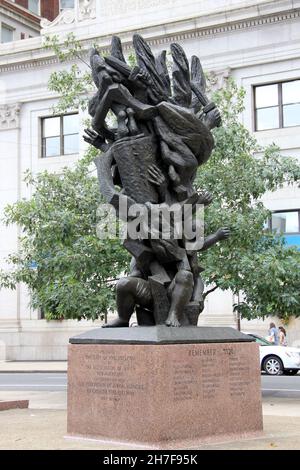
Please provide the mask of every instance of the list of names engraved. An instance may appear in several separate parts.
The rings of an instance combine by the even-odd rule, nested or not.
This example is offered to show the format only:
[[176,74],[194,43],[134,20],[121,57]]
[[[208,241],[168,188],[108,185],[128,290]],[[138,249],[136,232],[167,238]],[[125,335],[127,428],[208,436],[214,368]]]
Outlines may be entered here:
[[247,357],[246,357],[233,354],[229,356],[229,390],[231,398],[240,397],[246,397],[247,389],[251,382],[251,377],[249,363]]
[[173,360],[172,365],[172,378],[173,398],[175,402],[198,398],[199,397],[204,400],[209,400],[217,397],[221,391],[222,383],[222,374],[219,369],[216,369],[216,360],[218,363],[217,349],[214,347],[208,346],[204,348],[193,348],[188,351],[188,356],[186,360],[182,359],[178,360]]
[[198,348],[193,348],[188,351],[188,356],[185,361],[184,358],[178,359],[172,361],[172,388],[173,398],[175,402],[194,399],[199,396],[204,400],[209,401],[220,398],[228,389],[230,399],[246,396],[248,387],[251,382],[251,373],[248,362],[247,357],[239,354],[236,348],[228,345],[221,348],[210,346]]
[[173,368],[173,379],[172,383],[173,389],[173,400],[178,402],[184,400],[193,399],[197,393],[197,384],[198,382],[193,365],[185,361],[173,360],[172,366]]
[[221,382],[220,371],[216,367],[217,353],[217,349],[213,347],[209,346],[198,351],[198,354],[201,365],[201,372],[202,394],[202,400],[209,400],[217,397],[219,391],[221,386]]

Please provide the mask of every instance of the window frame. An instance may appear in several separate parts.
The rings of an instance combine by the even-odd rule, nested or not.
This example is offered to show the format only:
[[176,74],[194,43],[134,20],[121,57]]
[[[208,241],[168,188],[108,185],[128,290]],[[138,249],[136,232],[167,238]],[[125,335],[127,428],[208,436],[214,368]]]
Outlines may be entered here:
[[[279,129],[286,129],[291,128],[300,127],[300,124],[295,125],[291,126],[284,126],[283,111],[284,106],[291,104],[300,104],[300,101],[291,103],[283,104],[283,99],[282,88],[283,84],[298,81],[300,81],[300,78],[294,78],[286,80],[275,81],[252,85],[253,91],[253,99],[254,121],[254,132],[262,132],[271,131]],[[278,99],[278,106],[269,106],[257,108],[256,101],[256,92],[257,88],[264,86],[268,86],[269,85],[277,85]],[[257,126],[258,122],[257,117],[257,110],[264,109],[274,108],[274,107],[278,108],[279,127],[270,128],[266,129],[258,129]]]
[[250,333],[247,335],[251,337],[256,340],[254,341],[261,346],[269,346],[273,344],[264,338],[260,336]]
[[272,214],[269,220],[269,229],[272,233],[273,232],[272,221],[272,215],[275,214],[282,213],[286,213],[297,212],[298,214],[298,232],[282,232],[283,235],[299,235],[300,233],[300,208],[298,209],[285,209],[272,211]]
[[41,16],[41,0],[38,0],[38,11],[36,12],[32,10],[29,8],[29,4],[30,0],[28,0],[28,10],[32,13],[38,16]]
[[59,0],[59,11],[61,12],[68,9],[74,9],[75,7],[75,0],[73,0],[73,6],[71,7],[67,7],[63,8],[62,5],[62,0]]
[[[15,28],[3,22],[1,22],[0,25],[0,31],[1,35],[0,40],[1,40],[0,44],[8,44],[12,42],[14,42],[15,38]],[[10,41],[2,42],[2,29],[4,28],[12,32],[12,40]]]
[[[40,158],[44,159],[55,158],[65,156],[71,156],[79,154],[79,144],[78,147],[78,151],[73,153],[65,153],[64,137],[71,135],[77,135],[79,141],[79,128],[78,129],[78,133],[74,134],[64,134],[64,117],[69,116],[77,115],[79,120],[79,112],[71,112],[66,114],[52,115],[44,116],[40,117],[40,126],[39,124],[41,140],[40,149]],[[60,134],[56,136],[44,137],[44,123],[47,119],[51,119],[54,118],[60,118]],[[46,147],[44,143],[47,139],[52,138],[56,138],[54,137],[59,137],[60,143],[60,153],[56,155],[51,156],[47,156],[45,151]],[[77,126],[79,127],[79,121]]]

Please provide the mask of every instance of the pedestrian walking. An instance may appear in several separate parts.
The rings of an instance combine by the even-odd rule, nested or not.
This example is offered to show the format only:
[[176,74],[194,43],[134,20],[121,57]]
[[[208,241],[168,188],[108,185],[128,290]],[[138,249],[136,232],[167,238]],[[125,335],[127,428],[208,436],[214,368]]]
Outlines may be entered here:
[[282,346],[287,346],[286,331],[284,327],[283,326],[279,326],[279,344]]
[[275,323],[271,322],[269,326],[269,341],[275,345],[279,345],[279,331],[276,326]]

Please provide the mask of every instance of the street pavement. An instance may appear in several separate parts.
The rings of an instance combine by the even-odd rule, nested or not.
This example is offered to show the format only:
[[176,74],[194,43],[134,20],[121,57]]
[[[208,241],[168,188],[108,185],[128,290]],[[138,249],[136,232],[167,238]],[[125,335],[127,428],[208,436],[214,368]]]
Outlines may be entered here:
[[264,375],[261,377],[262,381],[262,397],[268,397],[293,398],[300,398],[300,375],[299,373],[295,376],[270,376]]
[[[66,373],[52,373],[48,372],[42,373],[3,373],[0,374],[0,392],[5,391],[22,391],[26,392],[33,391],[62,392],[67,390],[67,377]],[[300,375],[299,373],[295,376],[270,376],[262,375],[262,397],[268,397],[295,398],[300,398]]]
[[0,373],[0,391],[66,391],[67,387],[67,377],[66,373],[52,373],[47,372],[43,373]]

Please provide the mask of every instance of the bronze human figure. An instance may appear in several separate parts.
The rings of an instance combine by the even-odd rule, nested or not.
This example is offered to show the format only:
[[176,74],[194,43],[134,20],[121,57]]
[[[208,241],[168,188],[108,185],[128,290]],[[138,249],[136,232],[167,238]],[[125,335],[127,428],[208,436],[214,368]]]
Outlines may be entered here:
[[[97,167],[100,190],[107,201],[114,206],[121,218],[128,219],[130,209],[137,203],[148,213],[153,214],[158,209],[171,214],[173,205],[182,208],[188,205],[192,208],[190,217],[192,225],[199,204],[206,206],[211,203],[212,197],[207,191],[197,192],[193,185],[198,167],[208,160],[215,145],[211,129],[221,125],[221,116],[215,105],[206,96],[206,84],[200,61],[195,55],[191,60],[191,68],[181,45],[171,43],[171,53],[173,61],[172,81],[169,76],[165,50],[155,58],[150,47],[142,37],[135,33],[133,43],[138,64],[132,68],[126,63],[119,38],[113,36],[110,56],[104,58],[94,48],[91,53],[92,76],[98,91],[89,103],[89,111],[92,117],[92,129],[86,129],[85,140],[103,152],[95,161]],[[197,325],[198,317],[204,307],[203,293],[204,285],[201,276],[202,267],[198,265],[197,252],[207,249],[229,236],[228,228],[221,228],[214,234],[205,237],[201,246],[192,247],[184,234],[180,237],[176,236],[178,224],[170,215],[170,238],[164,238],[161,218],[155,236],[150,228],[147,236],[136,239],[128,236],[123,245],[132,255],[131,269],[128,277],[119,280],[116,287],[118,318],[103,327],[128,327],[132,313],[136,312],[139,325],[164,324],[171,327]],[[116,127],[108,127],[106,118],[110,111],[116,116]],[[126,206],[126,212],[119,210],[123,202]],[[180,220],[180,228],[185,222]]]

